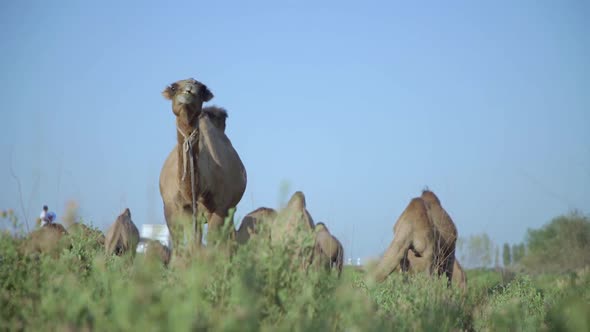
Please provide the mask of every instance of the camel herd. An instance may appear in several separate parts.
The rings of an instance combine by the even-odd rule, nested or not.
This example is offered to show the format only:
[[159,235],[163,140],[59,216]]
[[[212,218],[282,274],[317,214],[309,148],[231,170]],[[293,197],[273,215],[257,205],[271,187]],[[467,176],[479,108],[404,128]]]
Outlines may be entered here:
[[[202,106],[212,99],[214,94],[202,83],[191,78],[170,84],[161,94],[171,102],[173,113],[176,119],[177,142],[165,161],[160,174],[159,185],[163,203],[165,219],[172,238],[172,251],[157,241],[149,241],[147,250],[155,252],[166,265],[178,250],[188,245],[199,250],[203,245],[203,224],[208,224],[207,243],[235,241],[239,245],[244,245],[259,232],[261,225],[268,226],[271,245],[282,245],[288,237],[297,234],[309,235],[314,241],[304,266],[315,264],[330,269],[335,268],[341,275],[344,253],[341,242],[330,233],[327,226],[320,222],[316,224],[307,209],[304,194],[299,191],[292,196],[285,208],[277,210],[266,207],[258,208],[244,217],[238,230],[235,230],[232,218],[228,218],[228,211],[239,203],[246,189],[247,173],[242,161],[225,133],[227,114],[223,108]],[[380,283],[395,271],[414,273],[422,272],[432,275],[447,276],[449,283],[465,288],[466,282],[465,273],[455,257],[457,230],[451,218],[442,206],[437,196],[431,190],[424,190],[420,196],[412,199],[394,225],[394,238],[373,271],[369,273],[370,278]],[[109,254],[121,255],[135,252],[140,239],[138,230],[131,218],[131,211],[127,208],[110,227],[105,237],[96,241],[103,241],[105,251]],[[53,234],[67,234],[66,230],[56,224],[47,230]],[[40,252],[44,248],[34,248]]]

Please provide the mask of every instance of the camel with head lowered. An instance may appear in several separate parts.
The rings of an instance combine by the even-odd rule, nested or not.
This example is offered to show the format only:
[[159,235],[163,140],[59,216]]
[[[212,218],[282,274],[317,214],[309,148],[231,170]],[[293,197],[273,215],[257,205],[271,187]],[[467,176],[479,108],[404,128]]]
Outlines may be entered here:
[[[465,280],[463,270],[455,259],[455,249],[457,237],[457,230],[451,218],[442,206],[437,196],[431,190],[424,190],[421,196],[412,199],[394,226],[394,238],[379,263],[373,275],[374,279],[379,282],[384,281],[390,273],[396,270],[415,272],[425,272],[429,274],[444,275],[448,278],[449,285],[455,280]],[[464,285],[466,281],[458,281],[458,285]],[[454,276],[455,271],[458,275]]]
[[138,243],[140,239],[140,235],[138,230],[131,218],[130,210],[127,207],[117,218],[115,222],[111,225],[106,234],[105,239],[105,252],[110,255],[113,254],[120,256],[127,254],[129,254],[133,257],[135,256]]

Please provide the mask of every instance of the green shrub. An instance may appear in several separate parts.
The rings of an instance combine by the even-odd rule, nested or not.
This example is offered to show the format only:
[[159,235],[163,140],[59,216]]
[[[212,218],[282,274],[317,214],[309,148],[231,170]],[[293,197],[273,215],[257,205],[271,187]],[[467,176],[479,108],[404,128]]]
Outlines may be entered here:
[[488,301],[479,311],[475,321],[475,326],[477,330],[508,330],[531,331],[538,331],[543,325],[545,318],[545,299],[541,291],[534,286],[531,280],[528,276],[521,276],[508,284],[508,285],[496,288],[489,297]]
[[92,236],[84,233],[68,235],[72,245],[63,250],[57,258],[43,254],[26,256],[18,250],[23,239],[6,232],[0,234],[0,330],[153,330],[294,331],[433,331],[558,330],[573,331],[588,330],[590,294],[590,267],[566,274],[514,275],[483,269],[468,271],[468,288],[465,294],[457,288],[448,288],[446,280],[419,275],[407,276],[394,273],[381,285],[367,284],[365,273],[351,267],[345,268],[341,280],[335,274],[311,267],[306,269],[305,259],[313,242],[312,235],[290,237],[278,244],[273,244],[263,226],[259,234],[254,235],[248,243],[235,249],[230,257],[225,247],[212,246],[203,253],[192,257],[180,256],[167,267],[138,253],[135,258],[107,256]]
[[529,229],[526,236],[527,253],[521,262],[527,270],[532,273],[552,273],[571,272],[590,265],[590,218],[577,212],[573,212],[569,214],[555,218],[551,222],[539,229]]

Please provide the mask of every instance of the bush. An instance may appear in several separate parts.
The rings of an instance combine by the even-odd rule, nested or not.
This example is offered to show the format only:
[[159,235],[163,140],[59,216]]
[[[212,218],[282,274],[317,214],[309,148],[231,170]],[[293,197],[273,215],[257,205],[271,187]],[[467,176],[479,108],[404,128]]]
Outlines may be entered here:
[[489,300],[481,309],[478,313],[475,323],[476,330],[508,330],[531,331],[538,331],[543,325],[545,317],[545,302],[543,294],[534,286],[529,277],[524,276],[510,282],[508,285],[494,289]]
[[341,279],[321,269],[302,269],[307,247],[314,242],[309,236],[291,237],[274,246],[262,227],[261,232],[253,236],[246,245],[238,247],[230,258],[222,247],[213,247],[201,254],[190,258],[180,257],[167,269],[157,261],[140,254],[133,260],[129,257],[107,256],[90,233],[69,234],[71,245],[55,257],[43,254],[27,256],[18,250],[23,239],[10,233],[0,233],[0,330],[141,330],[320,331],[326,330],[367,331],[400,330],[404,331],[539,330],[587,330],[590,298],[590,268],[577,270],[565,275],[545,274],[532,277],[525,275],[507,275],[495,270],[481,269],[468,271],[468,288],[466,293],[447,287],[446,280],[419,275],[409,276],[394,273],[381,285],[369,285],[362,271],[349,267],[345,268]]
[[527,253],[521,262],[528,271],[534,273],[555,273],[573,271],[584,267],[590,265],[590,220],[588,217],[576,212],[573,212],[567,215],[558,217],[554,219],[548,224],[537,230],[528,230],[526,239]]

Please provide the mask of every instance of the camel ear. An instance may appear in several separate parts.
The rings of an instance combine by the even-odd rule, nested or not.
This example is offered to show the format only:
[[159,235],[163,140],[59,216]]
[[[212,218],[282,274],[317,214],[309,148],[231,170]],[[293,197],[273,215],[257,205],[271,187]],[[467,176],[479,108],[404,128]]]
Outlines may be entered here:
[[203,100],[203,102],[207,102],[211,100],[214,96],[211,91],[206,87],[208,86],[203,85],[201,88],[201,96]]
[[178,84],[176,83],[172,83],[172,84],[165,88],[162,92],[163,97],[169,100],[171,100],[174,96],[178,87]]

